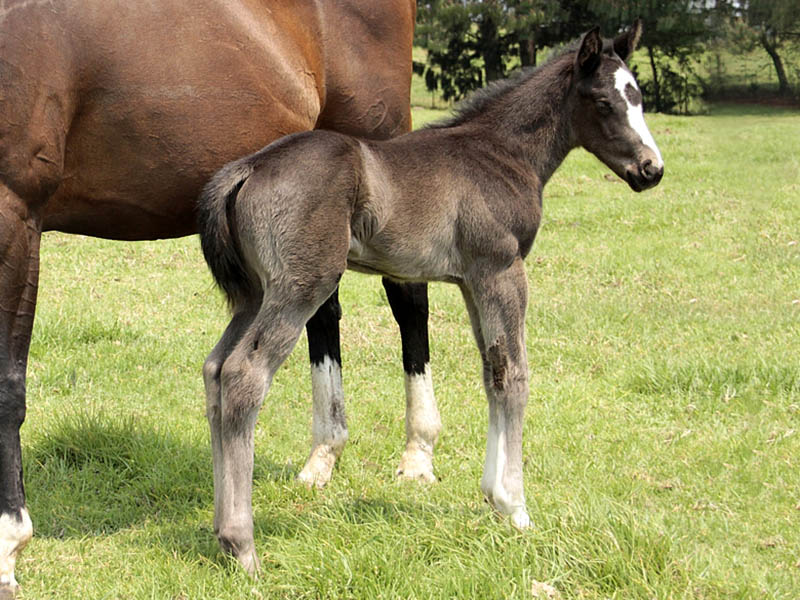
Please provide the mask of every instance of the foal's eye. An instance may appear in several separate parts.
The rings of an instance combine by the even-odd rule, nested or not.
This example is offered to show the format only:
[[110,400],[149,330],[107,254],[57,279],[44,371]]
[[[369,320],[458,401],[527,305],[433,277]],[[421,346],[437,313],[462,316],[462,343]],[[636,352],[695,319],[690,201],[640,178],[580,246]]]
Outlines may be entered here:
[[596,103],[597,111],[604,115],[612,114],[611,113],[613,109],[611,103],[606,100],[598,100]]

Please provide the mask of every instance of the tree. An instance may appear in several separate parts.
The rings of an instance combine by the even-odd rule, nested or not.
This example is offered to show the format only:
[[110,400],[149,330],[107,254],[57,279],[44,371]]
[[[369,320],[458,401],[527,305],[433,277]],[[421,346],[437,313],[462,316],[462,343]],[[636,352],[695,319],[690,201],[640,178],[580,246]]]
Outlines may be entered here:
[[694,74],[693,59],[700,53],[704,41],[711,34],[705,4],[702,0],[662,0],[655,2],[648,0],[588,0],[589,7],[594,14],[601,16],[604,27],[609,31],[628,24],[637,18],[643,19],[644,33],[640,45],[647,53],[651,76],[640,81],[646,104],[658,112],[688,112],[691,99],[699,95],[701,90]]
[[[516,57],[522,66],[535,65],[537,50],[545,46],[552,36],[548,35],[547,24],[559,21],[553,16],[562,11],[559,5],[580,4],[576,1],[559,3],[545,0],[433,0],[429,2],[418,1],[418,22],[415,42],[428,50],[427,65],[414,65],[417,72],[423,75],[430,90],[440,90],[445,99],[459,99],[467,93],[507,74],[509,61]],[[575,28],[574,35],[581,31]]]
[[749,29],[749,33],[768,54],[772,62],[778,79],[780,95],[789,95],[791,91],[782,54],[782,50],[791,39],[800,40],[800,3],[796,0],[748,0],[744,2],[734,2],[730,0],[742,15],[739,21],[741,25]]
[[644,20],[645,32],[642,44],[647,49],[652,79],[643,83],[643,93],[648,104],[660,112],[687,112],[690,99],[701,92],[693,75],[691,58],[708,34],[703,0],[519,0],[418,0],[417,44],[428,49],[427,64],[415,64],[417,72],[424,75],[429,90],[440,90],[445,99],[457,99],[486,82],[503,77],[511,64],[534,65],[539,50],[568,43],[598,23],[609,35],[629,26],[638,16]]

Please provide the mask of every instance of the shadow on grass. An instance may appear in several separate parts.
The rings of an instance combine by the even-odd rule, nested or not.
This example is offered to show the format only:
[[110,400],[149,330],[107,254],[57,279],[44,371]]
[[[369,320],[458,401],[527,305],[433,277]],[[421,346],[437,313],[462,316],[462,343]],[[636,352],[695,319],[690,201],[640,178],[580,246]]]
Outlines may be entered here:
[[[108,534],[146,524],[157,542],[190,556],[199,554],[215,562],[227,560],[220,555],[212,527],[213,511],[213,480],[210,450],[206,436],[176,434],[151,422],[101,413],[83,412],[64,416],[42,432],[24,449],[24,463],[29,510],[35,521],[37,537],[63,539]],[[273,503],[256,507],[256,537],[262,539],[272,537],[291,538],[324,522],[339,522],[343,524],[392,524],[402,520],[435,521],[453,508],[397,501],[380,497],[366,498],[329,494],[315,499],[317,493],[293,482],[300,468],[291,464],[281,464],[259,457],[257,449],[254,482],[277,484],[278,489],[270,491]]]
[[[29,512],[36,518],[36,536],[63,538],[113,532],[149,521],[160,520],[179,521],[198,512],[213,514],[213,472],[208,437],[179,435],[151,422],[100,413],[83,412],[64,416],[45,430],[37,433],[35,439],[22,450]],[[290,481],[296,474],[293,467],[256,459],[255,480]]]

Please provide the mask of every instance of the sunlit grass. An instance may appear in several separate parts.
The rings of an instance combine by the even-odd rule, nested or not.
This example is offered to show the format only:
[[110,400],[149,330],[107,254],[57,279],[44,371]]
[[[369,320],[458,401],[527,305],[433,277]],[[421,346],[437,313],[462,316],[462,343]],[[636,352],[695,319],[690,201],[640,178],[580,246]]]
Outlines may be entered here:
[[[404,443],[403,390],[399,338],[378,279],[349,273],[342,282],[342,339],[351,441],[327,490],[310,492],[292,481],[307,455],[310,436],[310,388],[304,338],[275,379],[257,427],[255,481],[256,540],[264,567],[261,579],[252,582],[220,554],[211,527],[214,502],[200,366],[227,322],[224,303],[211,284],[195,238],[132,244],[46,233],[43,244],[41,290],[29,371],[27,419],[23,433],[28,500],[37,533],[17,567],[24,598],[528,598],[535,582],[547,582],[567,598],[795,598],[800,587],[800,274],[800,113],[732,108],[703,117],[648,117],[668,166],[661,186],[637,196],[585,151],[572,154],[545,191],[543,227],[527,262],[530,294],[527,323],[531,392],[525,428],[525,488],[535,529],[521,534],[493,515],[478,492],[487,422],[477,354],[458,290],[443,284],[431,285],[431,329],[434,378],[444,425],[434,464],[441,481],[428,487],[395,481],[393,474]],[[415,112],[417,126],[441,113]]]

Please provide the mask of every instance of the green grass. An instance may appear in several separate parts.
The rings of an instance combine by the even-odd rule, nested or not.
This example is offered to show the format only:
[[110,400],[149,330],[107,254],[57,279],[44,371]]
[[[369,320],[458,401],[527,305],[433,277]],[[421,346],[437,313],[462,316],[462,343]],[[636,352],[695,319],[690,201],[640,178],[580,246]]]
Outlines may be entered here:
[[[525,484],[534,530],[520,534],[492,514],[478,492],[487,427],[479,364],[461,299],[453,286],[431,285],[431,332],[434,378],[444,426],[434,462],[441,481],[429,487],[395,481],[393,473],[404,443],[403,390],[399,338],[378,279],[348,273],[342,283],[342,338],[351,440],[327,490],[310,492],[292,481],[309,451],[310,387],[304,338],[275,379],[257,427],[254,496],[256,539],[263,565],[262,578],[252,582],[219,552],[212,530],[213,492],[200,366],[228,320],[223,301],[213,288],[195,238],[149,243],[119,243],[51,233],[44,236],[40,298],[29,370],[27,421],[22,430],[27,493],[36,535],[16,567],[24,600],[51,598],[527,598],[536,581],[550,583],[565,598],[797,598],[800,578],[800,112],[727,107],[702,117],[648,117],[668,170],[660,187],[637,196],[583,150],[572,154],[545,191],[544,223],[527,264],[531,291],[527,322],[531,391],[525,429]],[[416,111],[417,125],[434,115]]]

